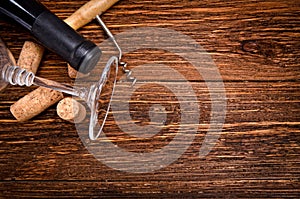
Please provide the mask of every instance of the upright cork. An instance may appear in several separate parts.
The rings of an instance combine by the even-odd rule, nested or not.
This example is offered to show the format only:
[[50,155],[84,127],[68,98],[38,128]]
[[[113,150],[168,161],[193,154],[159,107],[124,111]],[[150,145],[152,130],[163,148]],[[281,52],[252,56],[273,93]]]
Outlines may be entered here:
[[57,106],[57,113],[60,118],[67,121],[74,123],[79,123],[83,121],[85,119],[86,115],[86,109],[82,104],[70,97],[67,97],[60,101]]
[[60,100],[63,99],[63,94],[59,92],[46,88],[39,87],[19,100],[9,108],[14,117],[20,122],[26,121],[30,119],[39,114],[49,107],[53,105]]

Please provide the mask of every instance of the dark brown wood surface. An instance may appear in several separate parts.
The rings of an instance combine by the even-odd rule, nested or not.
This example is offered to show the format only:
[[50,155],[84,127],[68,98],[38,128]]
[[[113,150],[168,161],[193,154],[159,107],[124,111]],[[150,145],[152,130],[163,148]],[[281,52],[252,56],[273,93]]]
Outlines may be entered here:
[[[230,1],[218,0],[189,1],[169,0],[152,1],[122,0],[104,14],[103,19],[114,34],[120,33],[136,27],[156,27],[167,28],[178,31],[189,36],[199,43],[212,57],[219,70],[225,85],[227,100],[227,114],[222,134],[212,151],[204,158],[199,158],[198,153],[209,123],[210,111],[210,100],[205,83],[194,70],[186,70],[189,66],[179,58],[167,52],[159,50],[147,50],[126,54],[123,58],[133,67],[154,61],[170,65],[174,69],[180,71],[190,82],[198,98],[201,111],[199,130],[192,144],[180,158],[167,167],[151,173],[142,174],[126,173],[111,168],[94,158],[81,142],[74,125],[61,120],[56,114],[55,105],[29,122],[17,123],[9,111],[9,106],[34,88],[9,86],[0,96],[0,197],[66,197],[121,197],[125,196],[183,198],[195,197],[234,198],[299,198],[300,194],[300,75],[300,2],[296,0],[274,0],[260,1],[234,0]],[[163,139],[133,140],[117,128],[112,116],[104,128],[116,145],[130,151],[146,153],[168,144],[177,132],[176,128],[166,128]],[[61,82],[72,83],[68,76],[65,62],[53,53],[47,51],[37,75]],[[11,23],[1,20],[0,35],[17,59],[24,41],[33,39],[24,29]],[[87,1],[61,0],[54,1],[42,0],[45,5],[63,19],[70,15]],[[150,119],[145,113],[151,102],[140,96],[141,101],[132,105],[132,118],[139,122],[146,122]],[[94,21],[79,30],[85,37],[99,43],[106,38]],[[154,86],[138,95],[145,96],[164,91]],[[166,92],[166,96],[158,95],[164,103],[172,103],[172,94]],[[174,113],[170,116],[176,122],[179,116]]]

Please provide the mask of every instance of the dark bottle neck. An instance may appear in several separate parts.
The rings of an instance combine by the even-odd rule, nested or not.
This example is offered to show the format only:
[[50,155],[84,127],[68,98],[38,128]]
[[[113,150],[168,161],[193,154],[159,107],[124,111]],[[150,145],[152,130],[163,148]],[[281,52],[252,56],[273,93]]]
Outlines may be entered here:
[[24,27],[29,30],[31,30],[34,23],[36,19],[40,14],[46,10],[46,9],[42,4],[35,0],[1,0],[0,3],[0,11],[4,14],[10,17],[19,23]]

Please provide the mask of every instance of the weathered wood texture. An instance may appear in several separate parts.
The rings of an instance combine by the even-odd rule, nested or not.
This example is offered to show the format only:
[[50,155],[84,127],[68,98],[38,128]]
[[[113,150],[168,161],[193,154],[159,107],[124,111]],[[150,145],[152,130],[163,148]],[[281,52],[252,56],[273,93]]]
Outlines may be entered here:
[[[56,197],[123,197],[121,196],[184,198],[194,197],[239,198],[243,197],[252,198],[299,198],[300,194],[300,81],[300,2],[296,0],[274,0],[260,1],[234,0],[230,1],[220,0],[189,1],[169,0],[152,1],[122,0],[104,14],[103,18],[113,33],[117,34],[135,27],[159,27],[172,29],[187,35],[195,40],[210,54],[218,68],[224,81],[227,99],[227,113],[222,135],[211,152],[204,158],[199,158],[198,154],[209,124],[211,101],[204,81],[183,59],[168,52],[157,49],[149,49],[126,54],[124,58],[132,68],[144,64],[154,62],[165,64],[180,72],[191,84],[198,98],[201,113],[199,130],[192,144],[180,158],[169,166],[152,173],[142,174],[126,173],[112,169],[93,157],[82,143],[73,124],[62,121],[57,115],[54,106],[32,120],[24,123],[17,123],[9,112],[9,106],[34,88],[8,87],[0,96],[0,197],[19,197],[24,196],[29,198],[49,196]],[[165,128],[163,133],[150,139],[133,139],[120,130],[110,115],[105,128],[108,135],[116,145],[129,151],[145,153],[167,145],[177,132],[176,124],[179,120],[180,114],[173,111],[169,122],[175,125]],[[177,106],[176,100],[170,92],[165,92],[154,84],[148,89],[142,90],[134,96],[131,108],[131,117],[141,123],[149,121],[146,111],[154,100]],[[38,75],[62,82],[72,82],[68,77],[66,63],[53,53],[46,52]],[[24,41],[32,39],[30,35],[20,27],[1,21],[0,34],[17,59]],[[56,1],[42,0],[45,5],[63,19],[67,17],[87,1],[60,0]],[[106,38],[94,21],[79,30],[85,37],[99,43]],[[189,95],[178,81],[171,82],[185,95]],[[153,68],[153,72],[161,73],[158,68]],[[153,97],[148,99],[142,96]]]

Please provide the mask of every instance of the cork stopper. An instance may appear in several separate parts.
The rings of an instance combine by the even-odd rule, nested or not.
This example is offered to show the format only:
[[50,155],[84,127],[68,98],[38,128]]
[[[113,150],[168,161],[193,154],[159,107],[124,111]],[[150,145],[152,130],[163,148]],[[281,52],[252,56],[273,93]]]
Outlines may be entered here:
[[[45,110],[56,103],[63,98],[63,94],[60,92],[52,90],[48,88],[44,88],[40,87],[26,95],[13,104],[10,108],[12,114],[19,122],[23,122],[28,120],[43,112]],[[30,41],[26,41],[23,46],[18,61],[17,65],[21,68],[25,69],[35,74],[37,71],[44,52],[44,48],[38,44]]]
[[30,41],[26,41],[23,46],[17,63],[18,66],[36,74],[37,71],[41,61],[44,52],[44,48],[40,45]]
[[83,121],[85,119],[86,115],[86,110],[84,106],[82,104],[75,100],[70,97],[68,97],[63,99],[58,103],[57,108],[57,113],[60,118],[67,121],[74,123],[79,123]]
[[46,88],[40,87],[26,95],[11,106],[10,109],[11,112],[16,119],[21,122],[26,121],[30,119],[39,114],[60,100],[63,99],[63,94],[60,92],[52,90],[48,88]]

